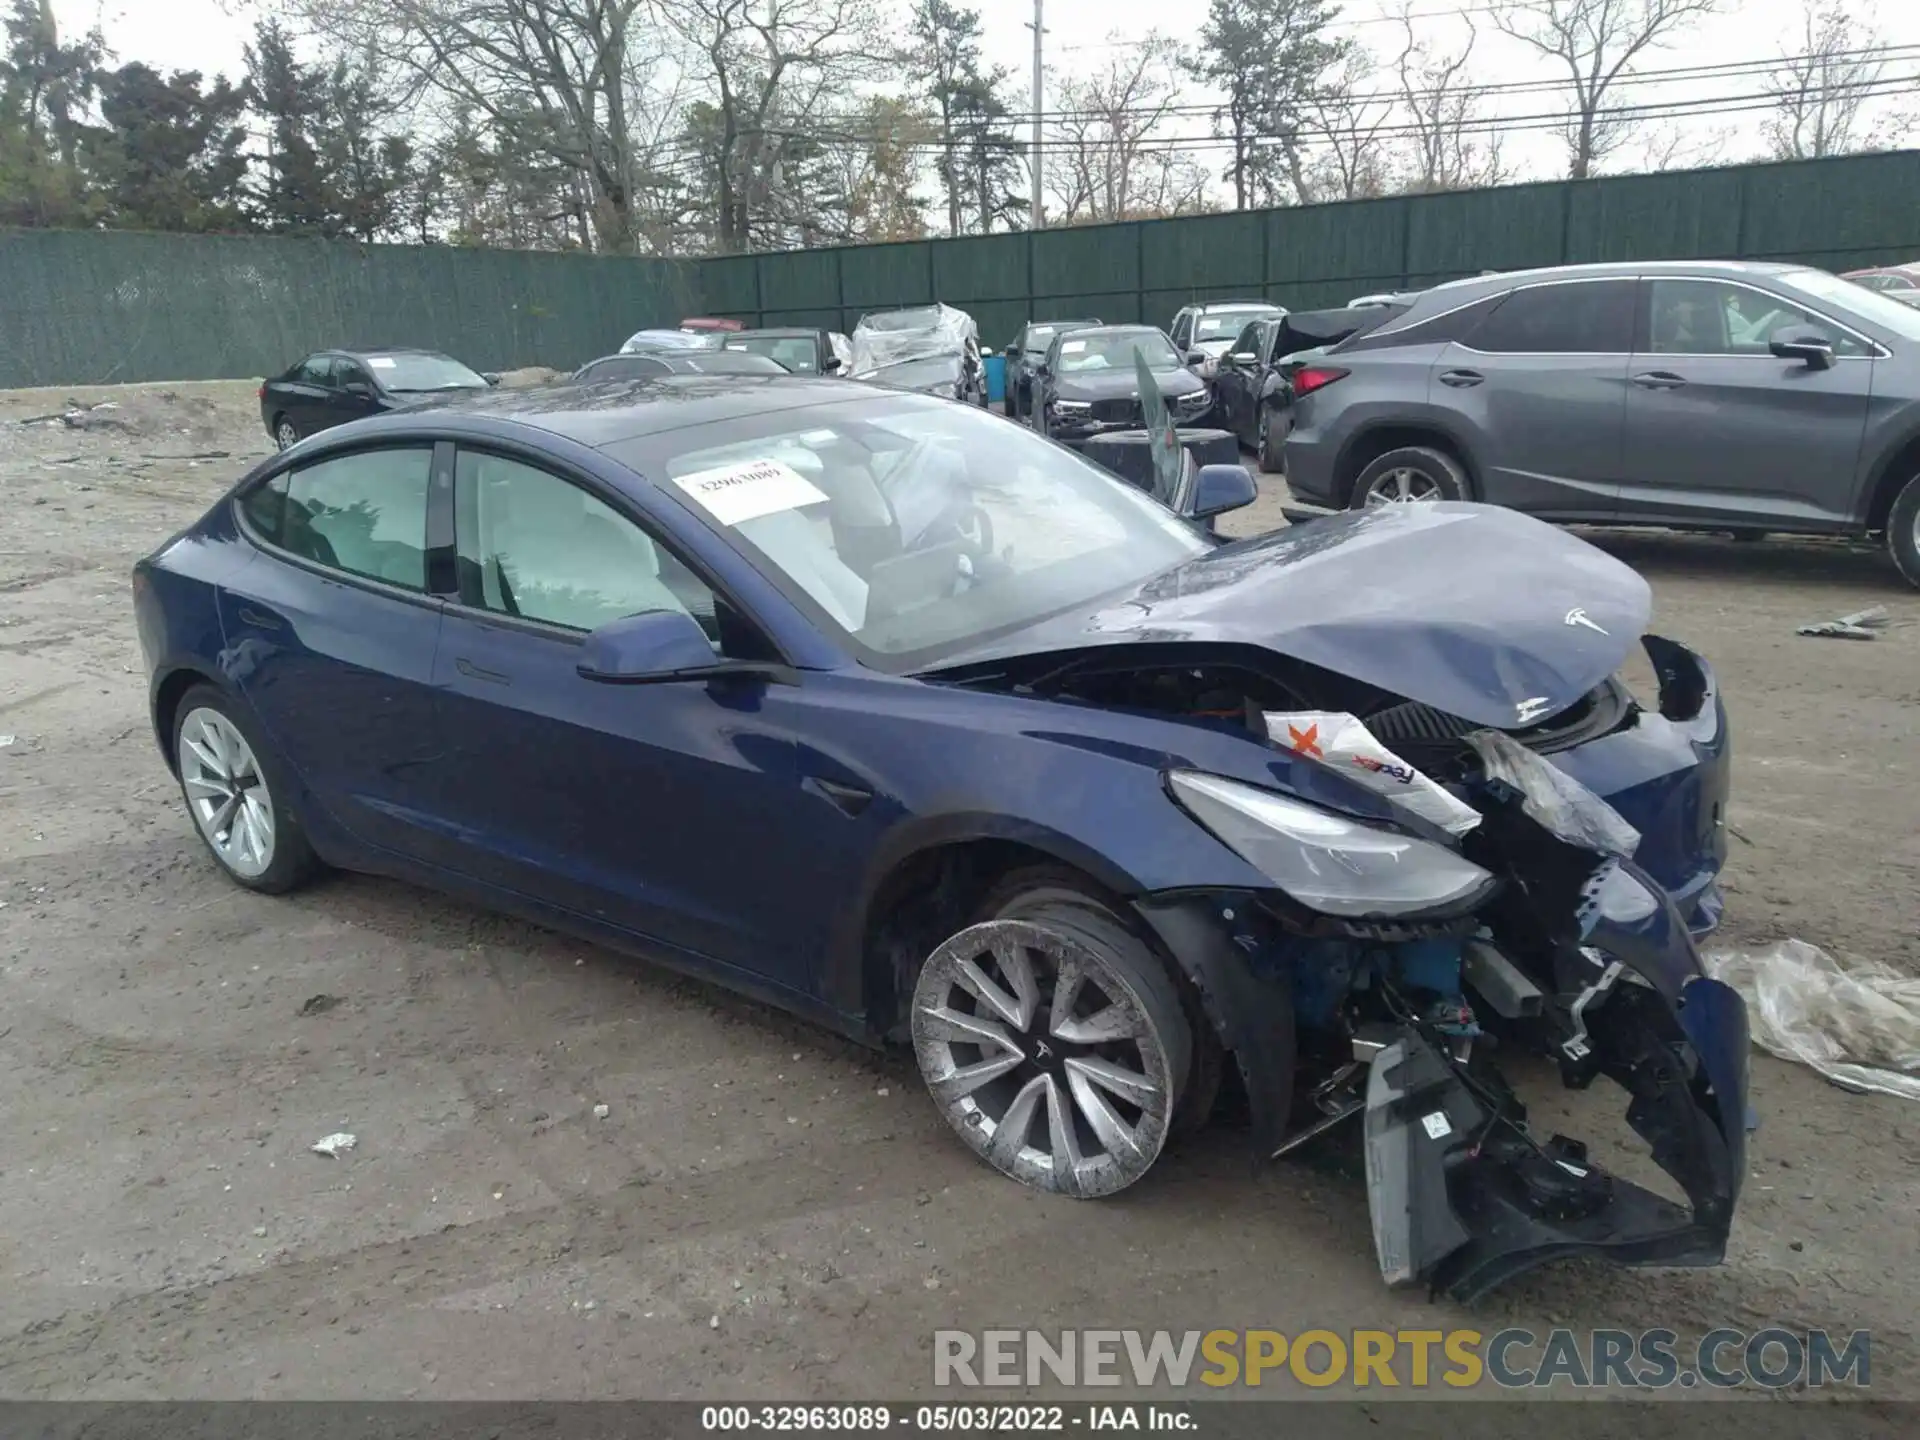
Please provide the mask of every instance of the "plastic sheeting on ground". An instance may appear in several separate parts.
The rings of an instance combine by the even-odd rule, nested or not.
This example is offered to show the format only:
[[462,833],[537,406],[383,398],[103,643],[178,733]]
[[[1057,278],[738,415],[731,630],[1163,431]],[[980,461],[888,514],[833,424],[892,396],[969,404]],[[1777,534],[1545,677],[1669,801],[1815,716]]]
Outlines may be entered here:
[[1877,961],[1842,961],[1806,941],[1785,940],[1758,951],[1715,951],[1702,957],[1708,972],[1740,993],[1747,1005],[1754,1042],[1769,1053],[1807,1065],[1843,1088],[1920,1100],[1920,977],[1906,976]]

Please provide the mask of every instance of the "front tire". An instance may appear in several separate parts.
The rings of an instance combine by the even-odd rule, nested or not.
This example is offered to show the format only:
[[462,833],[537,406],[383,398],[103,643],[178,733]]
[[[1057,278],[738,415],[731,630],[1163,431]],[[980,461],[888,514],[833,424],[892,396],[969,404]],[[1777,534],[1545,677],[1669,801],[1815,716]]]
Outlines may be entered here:
[[1886,544],[1897,568],[1910,585],[1920,588],[1920,473],[1908,479],[1894,503],[1886,525]]
[[1471,497],[1468,478],[1460,463],[1444,451],[1420,445],[1390,450],[1369,463],[1356,478],[1347,507],[1358,511],[1393,504],[1465,500]]
[[319,869],[319,861],[286,800],[285,772],[235,705],[212,685],[197,685],[183,697],[176,713],[173,741],[182,794],[197,834],[228,877],[241,887],[267,894],[282,894],[304,884]]
[[1002,884],[983,906],[981,920],[949,938],[929,956],[914,987],[911,1028],[916,1056],[934,1103],[967,1145],[1001,1173],[1037,1189],[1088,1199],[1113,1194],[1140,1180],[1157,1160],[1176,1121],[1193,1063],[1193,1034],[1173,979],[1153,952],[1097,896],[1050,872],[1029,872]]

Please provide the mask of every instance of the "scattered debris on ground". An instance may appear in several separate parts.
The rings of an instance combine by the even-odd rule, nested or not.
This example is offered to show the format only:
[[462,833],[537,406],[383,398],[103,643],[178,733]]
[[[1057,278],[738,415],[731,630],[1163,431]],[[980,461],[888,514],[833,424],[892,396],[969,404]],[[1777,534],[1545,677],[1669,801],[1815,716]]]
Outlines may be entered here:
[[1790,939],[1757,951],[1720,951],[1703,957],[1710,973],[1739,992],[1747,1004],[1754,1042],[1772,1054],[1807,1065],[1845,1089],[1920,1099],[1920,977],[1904,975],[1880,961],[1842,960],[1807,942]]
[[336,1158],[354,1149],[357,1144],[357,1135],[345,1132],[338,1132],[324,1137],[309,1147],[312,1152],[330,1158]]
[[341,997],[323,993],[311,997],[301,1005],[299,1013],[302,1017],[310,1017],[325,1014],[344,1003]]
[[1843,638],[1854,640],[1873,640],[1888,622],[1889,616],[1885,606],[1875,606],[1829,621],[1799,627],[1797,634],[1805,636]]

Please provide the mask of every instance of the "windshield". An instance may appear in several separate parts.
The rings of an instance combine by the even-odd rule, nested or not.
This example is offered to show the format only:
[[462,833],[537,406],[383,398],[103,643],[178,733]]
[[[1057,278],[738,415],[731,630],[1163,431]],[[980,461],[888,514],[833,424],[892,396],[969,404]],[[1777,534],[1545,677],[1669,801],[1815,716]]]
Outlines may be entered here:
[[1157,331],[1137,330],[1072,335],[1059,341],[1057,371],[1063,374],[1116,370],[1134,371],[1136,353],[1145,358],[1150,370],[1171,371],[1181,367],[1182,360],[1166,337]]
[[932,356],[892,362],[875,367],[861,377],[881,385],[903,388],[919,388],[942,385],[951,386],[958,382],[962,374],[962,362],[958,356]]
[[676,431],[608,447],[615,459],[653,477],[664,491],[731,537],[748,557],[826,630],[846,636],[869,664],[896,672],[915,669],[985,640],[1141,582],[1207,548],[1200,535],[1159,504],[1074,453],[978,409],[903,395],[881,393],[795,412],[742,418],[726,444],[712,445],[712,431]]
[[488,388],[483,377],[463,364],[443,355],[415,353],[370,354],[363,357],[379,384],[389,391],[413,393],[449,389]]
[[1789,273],[1779,278],[1787,287],[1818,302],[1873,323],[1907,340],[1920,342],[1920,310],[1900,303],[1891,297],[1826,272],[1808,270]]
[[1275,312],[1267,308],[1248,308],[1240,310],[1205,312],[1195,319],[1194,342],[1233,340],[1249,322]]
[[675,330],[639,330],[621,346],[623,353],[650,349],[701,350],[719,348],[723,337],[717,332],[699,333]]
[[816,373],[818,369],[818,346],[814,338],[807,336],[746,335],[727,338],[725,345],[729,351],[744,351],[771,359],[793,373]]

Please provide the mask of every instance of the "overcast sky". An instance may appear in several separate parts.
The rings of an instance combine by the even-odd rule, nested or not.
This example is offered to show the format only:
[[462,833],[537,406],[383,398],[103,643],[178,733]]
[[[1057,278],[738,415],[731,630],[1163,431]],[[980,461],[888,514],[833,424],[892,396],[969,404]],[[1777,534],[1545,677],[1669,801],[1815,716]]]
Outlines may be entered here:
[[[79,32],[98,21],[120,62],[139,60],[161,69],[193,69],[237,75],[242,69],[250,0],[52,0],[63,29]],[[1191,41],[1207,11],[1203,0],[1044,0],[1049,93],[1063,74],[1097,68],[1112,58],[1117,48],[1159,29]],[[1803,0],[1721,0],[1721,12],[1700,22],[1638,67],[1647,71],[1767,60],[1779,54],[1800,35]],[[1487,14],[1492,0],[1415,0],[1416,27],[1424,43],[1453,48],[1467,41],[1470,11],[1478,32],[1473,61],[1476,78],[1509,82],[1553,78],[1555,71],[1524,45],[1494,31]],[[1648,146],[1679,132],[1685,158],[1729,162],[1756,157],[1760,149],[1759,113],[1655,126],[1617,153],[1608,169],[1639,169]],[[1020,107],[1026,106],[1032,54],[1032,0],[980,0],[990,60],[1013,69]],[[1920,74],[1920,0],[1846,0],[1855,14],[1870,15],[1883,41],[1912,48],[1888,68],[1888,76]],[[1388,67],[1403,43],[1397,0],[1347,0],[1337,30],[1366,46]],[[1750,75],[1644,81],[1621,94],[1619,102],[1636,104],[1763,91],[1764,77]],[[1527,178],[1550,178],[1564,172],[1563,148],[1552,134],[1536,131],[1509,137],[1504,155]],[[1488,102],[1489,114],[1511,116],[1535,115],[1560,108],[1557,96],[1536,94],[1498,95]],[[1180,133],[1203,136],[1209,128],[1204,114],[1179,119]],[[1197,88],[1188,99],[1196,103],[1211,98]],[[909,0],[879,0],[904,11]],[[1906,143],[1920,145],[1919,130]]]

